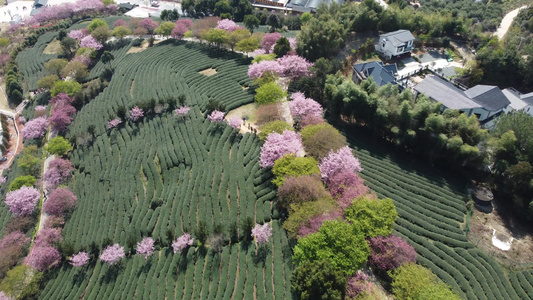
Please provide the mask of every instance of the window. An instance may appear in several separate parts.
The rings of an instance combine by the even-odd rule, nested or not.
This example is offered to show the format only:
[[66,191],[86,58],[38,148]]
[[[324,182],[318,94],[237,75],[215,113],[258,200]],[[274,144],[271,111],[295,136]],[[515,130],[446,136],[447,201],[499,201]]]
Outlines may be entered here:
[[404,50],[404,46],[401,46],[397,48],[397,53],[403,52]]
[[386,43],[385,39],[382,44],[382,48],[384,48],[386,44]]

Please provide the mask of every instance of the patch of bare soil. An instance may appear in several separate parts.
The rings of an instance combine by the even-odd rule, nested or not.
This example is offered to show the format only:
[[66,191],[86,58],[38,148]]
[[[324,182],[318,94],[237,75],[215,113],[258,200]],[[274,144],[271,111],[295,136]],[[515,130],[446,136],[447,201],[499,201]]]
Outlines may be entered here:
[[[509,226],[495,208],[492,213],[488,214],[480,212],[474,208],[474,211],[470,221],[470,229],[467,237],[478,247],[497,260],[502,264],[514,270],[522,270],[532,266],[533,258],[533,236],[525,229],[518,226]],[[499,241],[508,241],[512,240],[510,249],[506,251],[498,249],[493,243],[493,234]]]
[[125,53],[137,53],[141,52],[146,49],[147,49],[149,44],[148,41],[144,40],[141,44],[141,46],[139,47],[132,47]]
[[43,51],[43,54],[62,54],[63,51],[62,50],[61,46],[60,41],[54,38],[46,47]]
[[197,72],[203,75],[208,76],[208,77],[216,74],[217,73],[216,69],[210,68]]

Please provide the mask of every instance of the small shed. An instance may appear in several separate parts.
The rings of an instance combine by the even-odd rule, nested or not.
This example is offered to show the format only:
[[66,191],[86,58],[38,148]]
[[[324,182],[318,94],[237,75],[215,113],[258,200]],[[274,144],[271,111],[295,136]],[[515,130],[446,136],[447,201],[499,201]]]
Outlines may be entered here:
[[472,196],[474,200],[476,208],[480,211],[483,212],[487,213],[491,213],[493,209],[492,201],[494,198],[493,193],[488,188],[484,187],[476,187],[472,192]]

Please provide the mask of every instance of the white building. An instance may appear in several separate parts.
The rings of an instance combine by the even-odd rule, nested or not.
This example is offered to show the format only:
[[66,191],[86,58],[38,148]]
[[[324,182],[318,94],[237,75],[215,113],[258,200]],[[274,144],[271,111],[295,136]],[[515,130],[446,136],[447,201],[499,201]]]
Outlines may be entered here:
[[414,42],[415,38],[410,31],[406,30],[399,30],[387,33],[379,35],[379,40],[377,45],[375,45],[375,49],[382,55],[388,59],[390,59],[395,56],[398,56],[411,51],[414,47]]
[[502,91],[496,86],[482,85],[478,85],[466,90],[456,87],[453,83],[434,75],[429,75],[413,88],[416,92],[425,94],[429,98],[442,104],[441,111],[447,108],[452,109],[456,109],[470,116],[475,114],[481,125],[486,128],[491,128],[494,124],[494,119],[506,111],[511,103]]

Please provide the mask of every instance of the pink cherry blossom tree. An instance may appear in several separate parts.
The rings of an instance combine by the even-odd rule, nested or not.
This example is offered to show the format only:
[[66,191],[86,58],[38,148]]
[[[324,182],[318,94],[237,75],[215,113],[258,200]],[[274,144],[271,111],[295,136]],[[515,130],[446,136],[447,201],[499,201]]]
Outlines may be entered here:
[[99,50],[104,47],[103,46],[102,44],[98,42],[95,38],[90,35],[86,36],[81,39],[80,46],[82,48],[91,48],[95,50]]
[[75,116],[76,110],[71,104],[63,102],[59,102],[53,107],[49,121],[52,127],[56,131],[61,132],[65,130],[71,124],[74,114]]
[[269,239],[272,235],[272,228],[269,223],[262,224],[264,225],[256,224],[255,226],[252,230],[251,235],[256,241],[258,244],[262,245],[267,243]]
[[288,77],[292,80],[296,79],[302,76],[309,76],[310,74],[309,68],[313,66],[313,63],[309,62],[304,58],[297,55],[286,55],[276,60],[280,65],[282,69],[282,73],[284,77]]
[[0,291],[0,300],[12,300],[12,298],[7,296],[3,291]]
[[185,233],[177,239],[172,243],[173,252],[176,253],[181,254],[183,250],[187,248],[188,247],[193,245],[194,239],[187,233]]
[[300,123],[300,127],[302,128],[309,125],[314,125],[326,123],[322,116],[314,115],[307,115],[301,119]]
[[291,95],[292,101],[289,102],[289,108],[292,116],[298,121],[309,115],[322,116],[323,110],[322,106],[317,102],[310,98],[306,98],[304,94],[300,92],[296,92]]
[[80,29],[78,30],[73,30],[68,33],[68,37],[69,37],[76,40],[80,40],[86,36],[87,36],[87,34],[84,30]]
[[59,252],[56,248],[49,246],[41,247],[33,246],[28,256],[25,258],[24,263],[29,266],[42,272],[59,263],[61,259],[61,256]]
[[37,235],[34,242],[34,247],[44,247],[53,246],[55,242],[56,243],[62,240],[61,232],[61,228],[44,228],[46,229],[41,229]]
[[262,40],[261,43],[261,48],[265,50],[266,53],[269,53],[270,50],[276,43],[281,37],[281,34],[277,32],[273,33],[268,33],[264,35]]
[[348,170],[354,172],[361,172],[362,168],[360,163],[358,159],[354,157],[352,150],[348,146],[344,146],[346,147],[341,148],[336,152],[331,150],[328,155],[323,158],[319,166],[320,171],[323,179],[327,182],[337,173],[343,170]]
[[275,161],[285,155],[291,153],[296,155],[299,150],[303,149],[303,146],[300,134],[289,130],[285,130],[282,134],[276,133],[272,133],[267,136],[265,142],[261,148],[260,159],[260,164],[262,168],[273,166]]
[[44,203],[43,208],[44,212],[51,215],[59,216],[63,216],[67,212],[71,210],[75,206],[77,199],[76,195],[72,192],[70,190],[67,186],[63,188],[54,189],[50,194],[48,198]]
[[128,25],[126,21],[122,19],[118,19],[118,20],[114,22],[113,26],[116,27],[121,26],[125,26],[127,27]]
[[415,263],[417,254],[413,247],[400,237],[392,235],[388,237],[381,236],[370,238],[369,243],[371,254],[369,262],[372,265],[384,271],[394,269],[406,263]]
[[0,184],[2,184],[6,182],[7,180],[8,179],[4,176],[0,176]]
[[136,252],[137,253],[143,255],[147,260],[148,256],[149,256],[153,254],[154,250],[154,241],[153,239],[149,237],[144,237],[141,242],[137,243]]
[[233,116],[228,120],[228,124],[233,128],[235,129],[239,129],[240,128],[242,124],[242,120],[241,118],[237,116]]
[[177,116],[183,116],[189,112],[190,111],[190,107],[186,106],[182,106],[174,110],[174,115]]
[[183,24],[182,23],[178,23],[173,29],[171,33],[171,37],[178,40],[183,38],[185,34],[189,29]]
[[362,195],[368,194],[370,191],[368,187],[364,185],[364,182],[362,178],[351,170],[343,169],[335,174],[329,178],[328,183],[328,189],[333,197],[337,198],[337,202],[342,209],[346,209],[352,202],[352,200]]
[[20,231],[14,231],[6,235],[1,239],[0,240],[0,252],[2,251],[1,250],[14,245],[23,246],[29,244],[30,240],[27,236]]
[[75,98],[68,95],[64,93],[59,93],[57,96],[53,97],[50,101],[50,105],[54,106],[58,105],[71,104],[74,102]]
[[119,118],[114,118],[116,119],[109,120],[108,123],[108,129],[116,128],[116,127],[122,123],[122,120]]
[[268,73],[269,74],[276,76],[280,76],[280,74],[283,74],[283,69],[279,63],[278,61],[272,60],[264,60],[260,62],[250,65],[248,71],[248,75],[251,79],[255,79],[263,77],[263,75]]
[[145,18],[139,22],[139,27],[145,28],[150,34],[153,33],[154,30],[159,27],[159,24],[155,21],[150,18]]
[[179,25],[181,24],[185,26],[185,27],[190,29],[192,26],[193,25],[193,21],[191,19],[181,18],[175,22],[177,23],[175,24]]
[[227,31],[230,32],[234,31],[240,28],[234,21],[227,19],[222,19],[217,22],[217,27],[216,25],[215,29],[222,29]]
[[124,248],[122,247],[118,244],[114,244],[109,246],[105,248],[100,256],[100,259],[106,263],[110,264],[108,265],[113,265],[119,262],[125,255]]
[[89,260],[89,255],[85,252],[79,252],[71,257],[70,260],[70,264],[73,266],[78,267],[86,265]]
[[208,119],[209,119],[211,123],[216,122],[222,122],[224,119],[224,112],[216,110],[214,110],[208,115]]
[[291,37],[287,38],[289,42],[291,49],[295,51],[297,47],[297,39],[294,37]]
[[36,118],[31,120],[27,122],[21,132],[24,139],[36,139],[44,137],[45,134],[48,128],[48,121],[46,117],[42,116],[43,117]]
[[305,237],[306,235],[318,232],[321,226],[325,221],[341,219],[342,217],[342,211],[338,209],[333,211],[320,214],[311,218],[306,222],[301,225],[298,231],[299,237]]
[[36,188],[23,186],[20,189],[7,193],[5,201],[8,207],[10,212],[17,216],[29,215],[33,212],[40,197],[40,193]]
[[353,299],[357,297],[361,292],[365,291],[371,293],[373,289],[373,284],[369,281],[368,282],[369,276],[362,271],[358,271],[355,275],[347,279],[346,294],[349,298],[349,299]]
[[130,119],[135,122],[141,119],[144,115],[144,111],[140,108],[137,105],[130,110]]
[[44,175],[45,185],[47,189],[54,189],[60,184],[64,183],[69,176],[73,168],[72,163],[68,160],[60,158],[56,158],[49,162],[48,168]]

